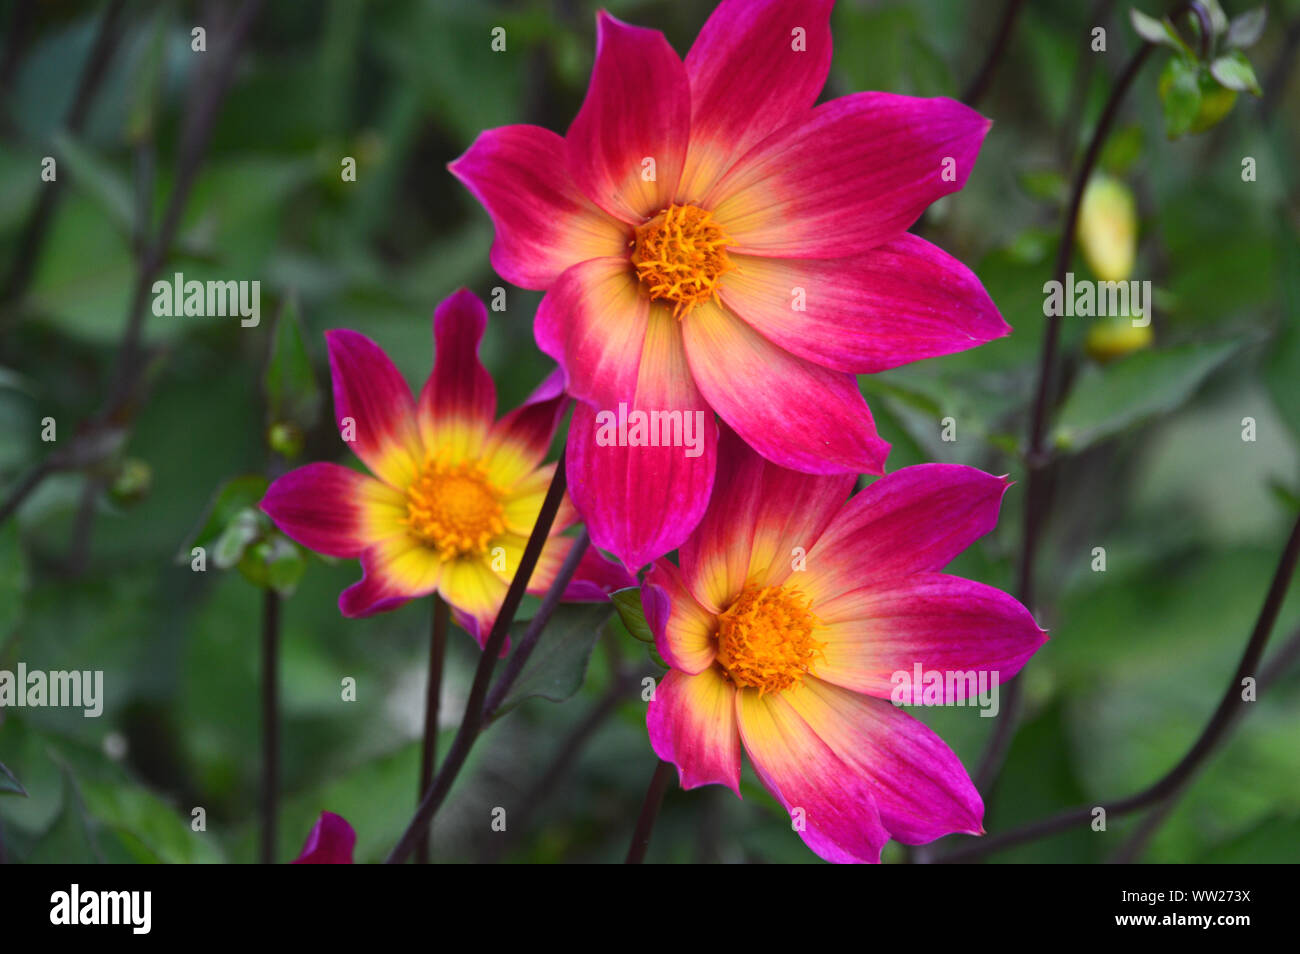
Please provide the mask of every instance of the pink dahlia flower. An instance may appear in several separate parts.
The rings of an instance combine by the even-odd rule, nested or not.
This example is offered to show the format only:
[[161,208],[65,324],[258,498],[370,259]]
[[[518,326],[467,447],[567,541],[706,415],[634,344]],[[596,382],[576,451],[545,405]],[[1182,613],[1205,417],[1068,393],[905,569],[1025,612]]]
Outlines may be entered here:
[[[397,368],[370,338],[347,329],[327,332],[336,415],[342,436],[374,477],[333,463],[316,462],[279,477],[270,487],[260,505],[282,531],[308,548],[330,556],[360,559],[364,577],[341,594],[338,607],[346,617],[364,616],[396,607],[413,598],[439,592],[456,611],[457,619],[483,645],[495,619],[539,513],[556,465],[542,463],[567,400],[554,372],[522,406],[497,421],[494,382],[477,355],[487,318],[485,306],[464,288],[443,301],[434,313],[435,364],[416,402]],[[575,521],[576,513],[566,497],[527,588],[531,593],[546,592],[573,543],[559,533]],[[589,550],[565,598],[600,601],[609,589],[630,582],[617,567]]]
[[[680,567],[660,559],[645,576],[641,598],[661,655],[671,668],[658,685],[646,719],[655,753],[676,765],[684,789],[717,782],[739,793],[742,746],[767,790],[787,809],[806,844],[821,857],[834,862],[877,862],[887,839],[918,845],[956,831],[982,835],[983,802],[958,758],[936,734],[894,703],[967,701],[968,682],[947,677],[959,673],[990,685],[1013,677],[1047,638],[1026,608],[998,589],[939,572],[960,552],[994,527],[1007,481],[966,466],[933,464],[902,468],[845,501],[855,482],[852,475],[805,475],[766,462],[725,431],[714,495],[699,526],[680,549]],[[943,684],[911,681],[917,671],[944,674]]]
[[298,858],[291,864],[354,864],[353,856],[356,840],[356,834],[352,827],[342,816],[326,811],[322,811],[317,822],[313,827]]
[[[707,22],[683,63],[661,34],[599,14],[596,60],[584,104],[564,137],[532,125],[488,129],[450,169],[484,205],[497,228],[491,261],[502,276],[523,287],[547,290],[534,323],[537,342],[563,369],[567,390],[579,400],[568,450],[572,492],[596,542],[635,567],[672,549],[684,539],[704,511],[715,471],[716,414],[767,460],[809,473],[882,473],[888,445],[878,434],[854,376],[971,348],[1010,331],[977,278],[955,258],[906,231],[932,201],[963,188],[990,122],[959,102],[870,92],[848,95],[814,107],[831,63],[830,0],[723,0]],[[707,415],[705,447],[687,458],[680,447],[609,447],[597,439],[596,415],[623,403],[631,409]]]

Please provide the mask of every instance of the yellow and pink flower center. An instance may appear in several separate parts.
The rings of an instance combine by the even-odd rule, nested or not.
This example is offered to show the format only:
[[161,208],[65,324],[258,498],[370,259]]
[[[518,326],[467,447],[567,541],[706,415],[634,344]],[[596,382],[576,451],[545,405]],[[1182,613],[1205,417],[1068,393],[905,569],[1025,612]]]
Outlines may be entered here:
[[716,297],[721,276],[736,267],[729,260],[726,249],[733,244],[720,225],[715,222],[710,212],[695,206],[673,204],[636,229],[631,258],[639,279],[652,299],[661,299],[674,303],[674,317],[680,319],[694,307]]
[[824,644],[813,639],[813,631],[821,625],[811,609],[811,600],[796,590],[780,586],[752,587],[747,587],[719,617],[717,659],[730,681],[740,688],[758,688],[761,694],[786,690],[800,685],[805,675],[812,674],[816,658],[822,655]]
[[406,490],[407,516],[405,522],[411,534],[423,544],[437,550],[442,559],[449,560],[464,555],[486,555],[490,541],[504,530],[503,509],[498,492],[487,479],[483,467],[472,461],[452,464],[433,458]]

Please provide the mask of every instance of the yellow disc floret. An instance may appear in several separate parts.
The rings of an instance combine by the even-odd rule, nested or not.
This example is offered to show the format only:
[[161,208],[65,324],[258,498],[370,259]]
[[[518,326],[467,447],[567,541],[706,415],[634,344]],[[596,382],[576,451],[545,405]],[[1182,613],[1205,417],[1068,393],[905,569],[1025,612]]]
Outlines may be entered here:
[[812,638],[813,631],[821,624],[811,610],[811,600],[796,590],[780,586],[747,587],[719,618],[717,658],[729,679],[739,688],[758,688],[761,694],[789,689],[800,685],[804,676],[813,672],[813,665],[825,646]]
[[448,560],[464,555],[484,555],[491,540],[504,530],[503,509],[499,494],[486,478],[483,468],[475,462],[448,463],[435,458],[427,461],[421,473],[407,489],[407,516],[405,522],[411,534],[423,544],[438,551],[441,559]]
[[735,267],[728,258],[726,248],[733,244],[722,228],[714,221],[710,212],[691,205],[671,205],[636,230],[631,259],[640,281],[646,288],[651,298],[669,301],[674,304],[674,316],[680,319],[694,307],[716,297],[721,276]]

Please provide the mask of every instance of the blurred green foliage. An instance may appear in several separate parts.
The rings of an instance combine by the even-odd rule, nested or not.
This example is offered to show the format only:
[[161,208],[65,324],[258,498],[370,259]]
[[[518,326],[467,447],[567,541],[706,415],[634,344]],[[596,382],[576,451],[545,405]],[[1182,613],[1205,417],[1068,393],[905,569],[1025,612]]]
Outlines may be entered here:
[[[146,344],[166,348],[126,450],[152,472],[146,493],[126,503],[102,495],[85,567],[70,575],[65,564],[84,476],[51,477],[0,532],[0,668],[104,669],[107,695],[102,719],[51,708],[0,712],[0,759],[31,797],[0,792],[0,816],[9,857],[22,860],[249,861],[257,849],[259,592],[236,573],[193,573],[181,548],[227,480],[265,469],[267,428],[282,418],[301,425],[302,460],[348,460],[327,418],[306,404],[269,417],[263,389],[311,368],[326,383],[323,330],[347,326],[375,338],[417,388],[430,368],[432,307],[461,284],[486,295],[499,281],[487,262],[492,233],[487,217],[444,168],[486,126],[532,121],[563,132],[581,102],[594,46],[592,1],[269,2],[237,71],[163,275],[262,281],[264,321],[255,329],[225,319],[146,318]],[[1157,76],[1171,53],[1159,50],[1132,90],[1104,165],[1138,196],[1138,277],[1157,286],[1154,348],[1099,368],[1080,355],[1090,318],[1062,318],[1068,398],[1053,435],[1068,452],[1040,560],[1038,616],[1053,638],[1024,671],[1027,710],[985,825],[992,832],[1068,806],[1127,794],[1159,777],[1183,754],[1218,701],[1256,615],[1300,493],[1300,242],[1297,237],[1300,76],[1277,65],[1300,2],[1269,3],[1269,22],[1251,55],[1269,106],[1247,97],[1205,134],[1168,141]],[[188,42],[207,7],[136,0],[82,135],[61,129],[103,5],[42,4],[0,115],[0,264],[10,261],[40,190],[40,157],[55,154],[67,183],[25,298],[0,312],[0,484],[9,484],[44,454],[41,419],[54,417],[62,441],[100,406],[131,295],[142,204],[155,224],[172,186],[179,136],[201,59]],[[982,111],[996,121],[968,187],[930,211],[926,236],[974,266],[1016,333],[981,349],[864,379],[862,383],[897,467],[928,460],[963,462],[1022,478],[1021,444],[1067,183],[1107,93],[1137,42],[1123,3],[1027,3]],[[343,620],[335,602],[359,568],[311,558],[283,612],[284,795],[278,857],[293,858],[320,809],[343,813],[358,831],[357,860],[382,859],[414,807],[429,606],[423,601],[368,620]],[[435,826],[439,859],[618,860],[654,764],[636,692],[598,730],[556,792],[532,807],[527,830],[491,831],[492,806],[515,813],[570,731],[609,686],[615,661],[652,667],[645,647],[614,621],[606,625],[580,692],[564,705],[530,698],[488,730]],[[1268,692],[1171,813],[1147,856],[1160,861],[1297,860],[1300,847],[1300,674],[1289,672]],[[842,0],[835,13],[835,58],[828,96],[870,88],[955,97],[984,60],[1000,5],[942,0]],[[670,791],[648,857],[661,861],[814,861],[747,767],[743,802],[723,790]],[[549,369],[531,339],[536,294],[508,287],[508,310],[492,316],[483,351],[505,409],[519,402]],[[1024,500],[1023,483],[1005,498],[1002,525],[952,570],[1010,590]],[[1001,860],[1102,861],[1120,844],[1130,819],[1103,835],[1076,831],[1004,854]],[[615,15],[661,29],[685,53],[709,4],[611,2]],[[992,725],[972,708],[921,712],[973,769]],[[459,631],[453,635],[442,713],[445,751],[465,698],[477,652]],[[277,312],[295,299],[305,347],[264,382]],[[136,185],[142,147],[158,173],[143,198]],[[1295,585],[1274,639],[1300,626]],[[507,52],[490,51],[492,27],[506,28]],[[1105,53],[1088,48],[1096,25],[1107,29]],[[356,679],[357,702],[340,701],[343,678]],[[954,417],[957,441],[942,441],[940,419]],[[1096,546],[1107,549],[1106,572],[1089,569]],[[356,182],[342,181],[342,157],[356,159]],[[206,810],[206,832],[190,830],[195,807]],[[11,2],[0,4],[0,25],[15,20]]]

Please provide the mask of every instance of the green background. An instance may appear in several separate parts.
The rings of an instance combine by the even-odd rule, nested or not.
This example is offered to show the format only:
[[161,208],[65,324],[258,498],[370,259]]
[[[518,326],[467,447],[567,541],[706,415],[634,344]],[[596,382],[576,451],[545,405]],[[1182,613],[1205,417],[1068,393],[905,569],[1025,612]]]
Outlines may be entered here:
[[[586,2],[270,2],[253,28],[163,274],[261,280],[263,323],[251,330],[228,318],[146,318],[146,342],[165,351],[125,452],[152,469],[152,490],[133,504],[102,497],[83,568],[66,564],[84,475],[52,477],[0,531],[0,669],[104,669],[108,697],[102,719],[50,708],[0,712],[0,756],[31,796],[0,795],[0,819],[11,860],[251,861],[257,856],[259,592],[236,572],[195,573],[174,558],[225,479],[265,467],[263,374],[275,312],[295,295],[318,380],[325,382],[323,330],[347,326],[374,337],[417,388],[430,370],[432,307],[457,287],[508,287],[508,310],[492,315],[482,352],[507,410],[549,370],[530,333],[538,294],[509,287],[490,270],[488,216],[444,168],[485,127],[529,121],[563,132],[582,101],[594,46],[594,4]],[[1135,191],[1141,224],[1136,272],[1157,287],[1156,347],[1102,370],[1081,354],[1089,318],[1062,319],[1070,438],[1039,563],[1036,614],[1052,638],[1024,671],[1025,718],[985,821],[992,833],[1065,807],[1129,795],[1175,764],[1209,718],[1239,658],[1300,499],[1299,79],[1286,69],[1273,111],[1244,95],[1224,123],[1199,136],[1167,141],[1155,81],[1168,52],[1158,50],[1127,98],[1106,164]],[[54,153],[67,183],[25,299],[0,311],[0,488],[41,458],[40,419],[55,417],[62,440],[102,404],[133,284],[134,152],[141,131],[156,144],[155,217],[170,195],[179,135],[200,56],[189,49],[190,27],[216,21],[199,5],[135,2],[86,128],[74,139],[58,132],[103,8],[97,4],[40,4],[32,40],[5,97],[0,135],[0,264],[8,265],[38,191],[40,157]],[[982,349],[861,380],[896,467],[928,460],[965,462],[1015,477],[998,530],[957,561],[953,571],[1011,590],[1025,495],[1020,459],[1067,176],[1136,40],[1122,3],[1028,3],[981,110],[995,121],[968,186],[927,215],[925,235],[975,268],[1015,333]],[[294,858],[320,809],[343,813],[358,831],[358,861],[381,860],[407,823],[415,792],[430,604],[424,600],[369,620],[342,619],[335,602],[359,568],[313,559],[283,614],[283,792],[278,858]],[[606,691],[614,662],[654,672],[644,647],[614,623],[603,633],[580,691],[564,704],[532,698],[487,731],[435,825],[437,860],[610,861],[621,859],[653,765],[639,694],[631,692],[544,801],[531,792],[565,738]],[[1145,857],[1172,863],[1300,858],[1300,673],[1293,666],[1257,704],[1168,816]],[[957,97],[986,56],[1000,3],[842,2],[834,14],[835,58],[827,96],[865,89]],[[743,802],[720,788],[669,792],[648,857],[660,861],[815,861],[747,768]],[[997,860],[1104,861],[1133,822],[1114,820],[1105,835],[1083,829],[1000,854]],[[662,30],[683,55],[709,10],[708,3],[610,2],[616,16]],[[922,713],[973,769],[991,727],[973,708]],[[477,654],[459,630],[451,637],[441,751],[454,733]],[[1271,3],[1265,37],[1249,53],[1263,82],[1272,77],[1300,3]],[[346,459],[326,416],[309,434],[303,461]],[[1276,647],[1300,625],[1295,586],[1274,634]],[[1107,27],[1108,52],[1087,51],[1091,26]],[[340,181],[340,157],[356,157],[357,182]],[[357,679],[357,702],[340,701],[340,679]],[[957,441],[940,440],[940,418],[956,419]],[[1257,182],[1240,180],[1243,156],[1256,158]],[[1107,548],[1107,572],[1089,569],[1095,546]],[[492,27],[506,28],[506,52],[489,49]],[[507,832],[490,829],[495,806],[507,808]],[[206,809],[206,832],[190,831],[195,806]],[[1256,419],[1257,441],[1242,441],[1242,418]]]

